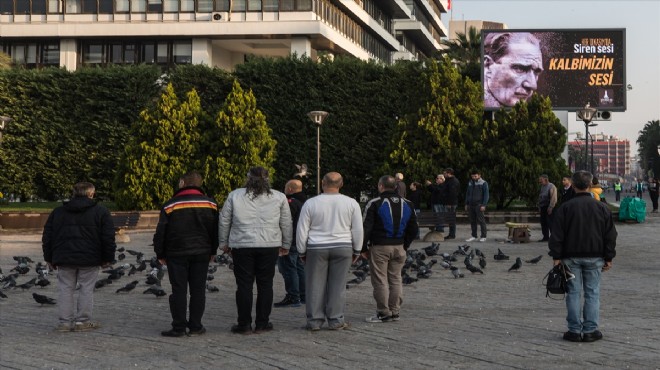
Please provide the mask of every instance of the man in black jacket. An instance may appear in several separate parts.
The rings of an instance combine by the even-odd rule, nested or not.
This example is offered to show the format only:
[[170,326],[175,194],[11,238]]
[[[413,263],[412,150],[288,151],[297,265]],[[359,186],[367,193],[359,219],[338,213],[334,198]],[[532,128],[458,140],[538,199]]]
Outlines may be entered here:
[[[58,271],[58,304],[59,324],[56,328],[57,331],[82,331],[95,329],[101,326],[92,320],[93,304],[93,293],[100,266],[110,266],[115,259],[116,246],[114,225],[109,210],[93,201],[95,186],[88,182],[81,182],[74,185],[72,199],[56,209],[50,214],[43,231],[42,242],[44,259],[51,268]],[[80,286],[77,304],[74,303],[76,286]]]
[[417,235],[418,227],[413,204],[396,193],[396,181],[394,177],[387,175],[380,178],[378,183],[379,197],[371,200],[366,206],[363,223],[364,229],[364,236],[362,256],[369,259],[373,293],[377,306],[377,316],[366,318],[367,322],[378,323],[398,320],[402,298],[402,278],[401,271],[406,259],[406,251]]
[[[155,234],[153,238],[155,252],[161,264],[166,264],[172,289],[169,301],[172,320],[172,330],[160,332],[165,337],[180,337],[186,334],[186,326],[188,330],[188,335],[200,335],[206,332],[201,322],[205,307],[205,292],[209,262],[214,259],[219,244],[218,237],[218,205],[214,200],[204,195],[201,188],[202,178],[198,172],[189,172],[179,180],[179,189],[170,200],[163,205]],[[188,287],[190,290],[190,301],[187,308]],[[185,319],[188,308],[189,318]]]
[[274,307],[298,307],[305,302],[305,274],[304,265],[300,259],[295,245],[296,235],[296,228],[302,207],[307,198],[303,192],[302,181],[295,179],[288,181],[285,186],[284,192],[287,198],[292,219],[293,225],[293,234],[292,238],[293,242],[288,254],[279,256],[278,259],[278,268],[283,277],[285,285],[286,295],[282,301],[274,303]]
[[447,168],[444,170],[445,182],[445,189],[442,202],[444,206],[445,218],[449,226],[449,233],[444,239],[456,239],[456,213],[458,202],[458,196],[460,189],[460,181],[455,177],[453,168]]
[[[568,331],[562,336],[566,340],[576,342],[592,342],[603,338],[603,334],[598,330],[600,299],[600,277],[602,271],[608,271],[612,266],[612,260],[616,254],[615,250],[617,234],[610,211],[606,204],[594,200],[589,191],[593,176],[588,171],[578,171],[573,174],[572,183],[576,193],[573,199],[561,205],[556,211],[549,242],[549,254],[553,259],[553,265],[564,263],[576,277],[568,281],[566,299]],[[584,304],[581,306],[581,294],[584,290]]]

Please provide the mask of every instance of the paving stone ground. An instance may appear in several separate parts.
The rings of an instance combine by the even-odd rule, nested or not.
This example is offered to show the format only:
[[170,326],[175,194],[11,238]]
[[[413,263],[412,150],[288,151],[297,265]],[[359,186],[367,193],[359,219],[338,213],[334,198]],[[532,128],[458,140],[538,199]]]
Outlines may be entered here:
[[[210,368],[233,369],[439,369],[660,369],[660,248],[657,241],[660,218],[650,214],[643,224],[617,223],[619,237],[614,268],[603,275],[601,297],[601,328],[606,338],[595,343],[574,343],[563,341],[560,336],[566,330],[564,302],[547,299],[541,281],[551,266],[546,243],[506,244],[507,229],[501,224],[490,224],[487,243],[469,243],[489,256],[484,275],[467,274],[463,279],[454,279],[449,271],[435,265],[432,277],[404,287],[404,303],[400,322],[374,324],[365,322],[364,318],[375,313],[370,280],[347,291],[346,319],[352,324],[350,329],[338,332],[326,330],[312,333],[304,330],[304,308],[274,308],[271,317],[275,330],[261,335],[234,335],[228,330],[236,319],[234,275],[225,267],[219,268],[212,283],[220,288],[219,293],[208,293],[204,324],[209,332],[199,337],[165,338],[158,333],[171,327],[167,297],[158,298],[141,293],[147,288],[144,274],[138,276],[140,283],[133,292],[117,295],[114,290],[135,279],[127,277],[95,292],[95,318],[104,326],[96,331],[63,333],[53,331],[56,321],[56,307],[38,305],[31,297],[33,291],[57,298],[56,287],[4,290],[9,298],[0,300],[0,369],[52,369],[189,369]],[[37,261],[43,260],[39,233],[5,233],[0,233],[0,266],[6,275],[15,264],[11,256],[26,255]],[[132,242],[119,245],[153,256],[151,241],[153,231],[129,232]],[[469,225],[458,225],[458,240],[443,242],[440,250],[452,253],[469,235]],[[506,272],[516,258],[529,259],[539,255],[545,256],[538,265],[525,264],[519,272]],[[284,292],[281,275],[275,274],[275,300],[282,299]],[[499,247],[513,260],[498,263],[492,257]],[[532,225],[532,241],[540,238],[539,225]],[[19,278],[19,285],[35,275],[34,269]],[[417,241],[412,248],[421,249],[429,244]],[[166,278],[163,286],[170,292]]]

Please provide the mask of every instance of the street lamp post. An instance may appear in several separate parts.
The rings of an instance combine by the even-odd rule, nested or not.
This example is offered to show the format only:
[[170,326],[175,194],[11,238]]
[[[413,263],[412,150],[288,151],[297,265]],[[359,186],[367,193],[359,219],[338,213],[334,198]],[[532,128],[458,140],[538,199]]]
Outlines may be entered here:
[[[592,108],[588,102],[584,108],[578,110],[577,113],[578,117],[584,121],[585,127],[585,158],[589,161],[589,126],[596,126],[597,124],[591,123],[593,118],[597,112],[597,108]],[[591,172],[592,163],[587,163],[586,170]]]
[[320,194],[321,190],[320,169],[320,128],[323,122],[327,117],[329,113],[325,111],[311,111],[307,113],[308,116],[317,127],[317,194]]
[[6,124],[12,121],[12,118],[7,116],[0,116],[0,144],[2,141],[2,135]]

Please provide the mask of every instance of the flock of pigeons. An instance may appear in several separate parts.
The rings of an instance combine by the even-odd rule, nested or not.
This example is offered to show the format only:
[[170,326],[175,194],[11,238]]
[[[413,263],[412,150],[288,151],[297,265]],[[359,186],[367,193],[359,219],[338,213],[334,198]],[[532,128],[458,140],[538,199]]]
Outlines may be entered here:
[[[454,278],[464,278],[465,275],[459,266],[462,259],[465,269],[473,274],[478,273],[483,274],[487,264],[486,256],[477,248],[472,248],[468,245],[459,245],[456,250],[451,253],[444,252],[440,252],[440,243],[433,243],[421,250],[411,249],[407,250],[406,260],[402,269],[402,282],[406,285],[412,284],[416,282],[420,279],[427,279],[431,277],[433,273],[432,267],[438,264],[445,270],[449,270]],[[348,281],[347,288],[353,287],[365,281],[369,274],[369,266],[366,260],[361,259],[352,269],[355,278]],[[498,253],[493,256],[495,261],[505,261],[511,259],[498,247]],[[515,262],[508,270],[508,272],[519,271],[523,265],[522,259],[518,257]],[[524,262],[531,264],[536,264],[544,257],[540,255]]]
[[[101,271],[102,277],[95,282],[95,290],[103,289],[109,285],[124,284],[114,291],[118,294],[129,293],[140,285],[140,280],[137,276],[142,275],[146,286],[142,294],[152,294],[157,297],[168,295],[161,283],[166,271],[167,267],[161,264],[155,256],[147,259],[142,252],[117,248],[117,259],[112,267]],[[36,276],[31,274],[35,262],[29,257],[25,256],[13,256],[17,264],[5,275],[0,267],[0,299],[8,299],[7,291],[12,290],[18,290],[25,291],[37,286],[44,288],[52,284],[48,278],[53,272],[46,263],[37,262],[34,268]],[[229,255],[224,254],[216,257],[215,264],[210,265],[207,274],[207,291],[213,293],[221,291],[218,287],[210,284],[219,266],[227,266],[232,270],[233,262]],[[32,294],[34,300],[41,305],[56,305],[56,299],[34,292]],[[126,254],[135,257],[135,263],[126,262]],[[133,280],[127,283],[118,283],[126,276]],[[23,282],[25,278],[29,279]]]
[[[431,277],[436,264],[449,271],[454,278],[465,278],[460,261],[462,260],[466,270],[472,273],[484,274],[487,264],[487,259],[483,252],[477,248],[472,248],[468,245],[459,245],[453,253],[440,252],[440,243],[434,243],[421,249],[408,249],[406,256],[406,260],[402,269],[402,282],[407,285],[415,283],[420,279],[427,279]],[[140,285],[141,274],[146,288],[142,294],[152,294],[157,297],[168,295],[161,283],[167,269],[155,256],[147,259],[142,252],[117,248],[119,253],[113,267],[101,271],[104,276],[95,282],[95,290],[103,289],[109,285],[119,284],[121,280],[131,280],[115,290],[116,294],[130,293]],[[46,263],[38,262],[34,267],[37,276],[30,275],[34,261],[26,256],[13,256],[16,264],[6,276],[0,267],[0,299],[8,299],[7,291],[11,289],[25,291],[37,286],[43,289],[51,284],[47,277],[53,272]],[[210,283],[214,278],[214,274],[221,265],[233,270],[233,262],[230,254],[217,255],[214,263],[208,267],[206,290],[211,293],[220,292],[219,288]],[[351,272],[355,277],[347,281],[346,288],[349,289],[362,283],[368,278],[370,271],[369,262],[361,258],[352,268]],[[56,304],[56,300],[47,296],[33,292],[32,296],[37,303],[49,305]],[[496,261],[506,261],[511,258],[498,248],[498,252],[492,257]],[[519,256],[507,272],[519,271],[524,263]],[[535,265],[542,259],[542,255],[524,262]],[[134,263],[126,263],[127,254],[136,258]],[[21,282],[24,277],[27,281]]]

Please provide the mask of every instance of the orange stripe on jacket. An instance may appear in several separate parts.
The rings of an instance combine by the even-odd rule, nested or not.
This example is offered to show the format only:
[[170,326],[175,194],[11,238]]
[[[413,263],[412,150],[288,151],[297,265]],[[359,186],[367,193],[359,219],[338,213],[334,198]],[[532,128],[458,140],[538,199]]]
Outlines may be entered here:
[[172,212],[176,210],[191,208],[206,208],[216,210],[218,209],[217,205],[211,202],[207,201],[182,201],[180,202],[176,202],[171,204],[164,208],[166,214],[170,214]]

